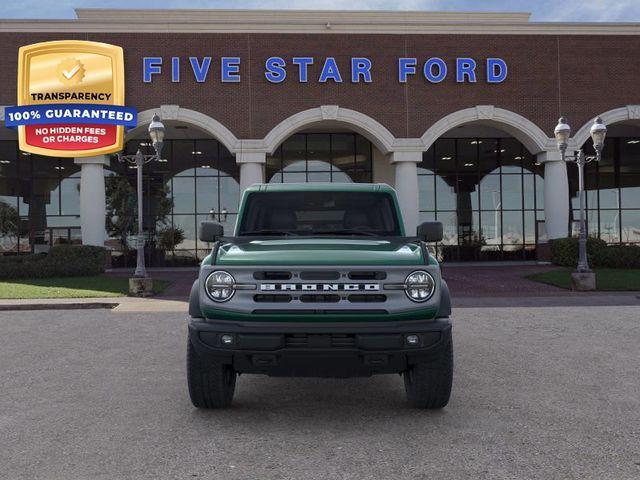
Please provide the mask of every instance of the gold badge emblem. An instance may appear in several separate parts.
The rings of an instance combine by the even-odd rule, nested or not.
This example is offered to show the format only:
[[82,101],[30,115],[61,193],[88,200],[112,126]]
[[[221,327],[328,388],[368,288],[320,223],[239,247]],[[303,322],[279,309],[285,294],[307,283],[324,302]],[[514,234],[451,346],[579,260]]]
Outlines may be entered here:
[[98,42],[74,40],[64,40],[38,43],[19,48],[18,64],[18,107],[23,108],[16,118],[29,121],[18,125],[20,150],[42,155],[61,157],[85,157],[116,152],[123,148],[124,134],[124,125],[116,116],[115,110],[124,108],[125,93],[123,48],[117,46]]

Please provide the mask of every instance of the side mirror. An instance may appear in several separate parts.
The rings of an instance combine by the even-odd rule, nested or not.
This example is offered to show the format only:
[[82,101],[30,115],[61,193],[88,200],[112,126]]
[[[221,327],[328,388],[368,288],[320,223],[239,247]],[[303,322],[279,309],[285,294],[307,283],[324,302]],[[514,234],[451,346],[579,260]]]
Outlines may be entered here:
[[198,233],[198,237],[200,241],[205,242],[214,242],[218,240],[222,235],[223,237],[224,230],[222,225],[216,222],[210,221],[203,221],[199,223]]
[[443,226],[441,222],[424,222],[417,226],[417,236],[422,240],[426,242],[440,242],[443,238]]

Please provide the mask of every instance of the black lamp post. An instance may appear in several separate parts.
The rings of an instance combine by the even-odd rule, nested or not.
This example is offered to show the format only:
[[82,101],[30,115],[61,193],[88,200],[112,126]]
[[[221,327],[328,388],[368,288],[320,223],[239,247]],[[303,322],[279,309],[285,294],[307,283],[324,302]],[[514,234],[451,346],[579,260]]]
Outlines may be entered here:
[[144,155],[139,148],[135,155],[126,155],[118,154],[118,160],[121,162],[127,162],[135,166],[137,170],[137,192],[138,214],[138,231],[136,240],[137,256],[137,262],[134,277],[141,278],[147,277],[146,267],[145,269],[143,222],[143,190],[142,173],[143,165],[151,161],[160,160],[165,132],[165,126],[161,121],[159,116],[155,114],[148,128],[148,131],[155,153],[151,155]]
[[600,162],[607,129],[600,117],[597,117],[591,127],[590,132],[595,152],[595,155],[585,155],[582,149],[569,156],[566,152],[571,132],[571,128],[568,124],[566,118],[562,117],[555,128],[554,132],[558,147],[561,153],[563,161],[575,162],[578,168],[580,213],[579,228],[579,258],[576,273],[591,273],[588,262],[587,251],[586,247],[587,237],[585,213],[586,206],[584,184],[584,169],[585,165],[593,161]]

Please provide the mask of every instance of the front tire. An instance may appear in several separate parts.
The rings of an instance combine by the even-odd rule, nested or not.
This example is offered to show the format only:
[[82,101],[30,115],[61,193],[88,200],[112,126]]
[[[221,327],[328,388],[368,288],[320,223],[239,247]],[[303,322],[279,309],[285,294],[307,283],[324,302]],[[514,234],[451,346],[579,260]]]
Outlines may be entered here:
[[206,362],[203,359],[196,351],[191,341],[188,339],[187,360],[187,372],[188,386],[190,398],[193,405],[198,408],[223,408],[227,407],[231,404],[235,390],[237,374],[230,365],[227,365],[218,360],[214,360]]
[[444,407],[448,404],[451,392],[453,376],[453,348],[451,340],[443,349],[436,359],[428,362],[419,362],[410,366],[408,370],[404,372],[404,380],[407,399],[413,407],[425,409],[440,409]]

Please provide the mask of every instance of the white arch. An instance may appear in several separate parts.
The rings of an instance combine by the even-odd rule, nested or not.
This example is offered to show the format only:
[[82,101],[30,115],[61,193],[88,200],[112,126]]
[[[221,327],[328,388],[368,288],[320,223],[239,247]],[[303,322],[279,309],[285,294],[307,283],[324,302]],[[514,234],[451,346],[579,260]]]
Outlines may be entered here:
[[387,128],[372,118],[362,113],[334,105],[326,105],[302,111],[291,116],[282,121],[277,125],[264,137],[263,141],[267,152],[273,153],[281,143],[293,134],[310,125],[322,122],[340,123],[361,134],[367,138],[385,155],[392,150],[395,138]]
[[516,113],[489,105],[482,105],[456,111],[439,120],[426,130],[421,138],[426,150],[441,136],[453,128],[472,122],[495,126],[510,134],[517,139],[533,154],[549,149],[554,147],[554,141],[545,134],[543,130],[526,118]]
[[158,108],[146,110],[138,113],[138,126],[128,132],[127,133],[125,140],[132,138],[141,131],[144,127],[150,123],[154,114],[158,113],[163,121],[170,120],[178,121],[190,124],[197,127],[210,134],[224,145],[234,155],[239,148],[239,142],[235,135],[220,122],[202,113],[175,105],[163,105]]
[[[608,126],[612,124],[630,120],[640,120],[640,105],[627,105],[627,106],[614,109],[605,112],[599,115],[604,124]],[[573,137],[576,149],[582,148],[582,146],[590,138],[590,129],[596,117],[593,117],[578,130]]]

